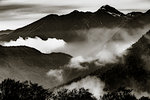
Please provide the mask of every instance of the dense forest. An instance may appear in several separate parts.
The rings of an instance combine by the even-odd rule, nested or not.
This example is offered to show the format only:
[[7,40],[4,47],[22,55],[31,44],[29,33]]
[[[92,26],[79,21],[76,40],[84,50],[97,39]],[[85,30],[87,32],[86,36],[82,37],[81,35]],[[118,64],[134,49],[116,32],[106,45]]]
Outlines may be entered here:
[[[0,100],[97,100],[93,95],[93,94],[88,91],[89,90],[83,88],[70,90],[66,89],[63,89],[52,91],[49,89],[45,89],[41,86],[35,83],[33,83],[29,81],[22,82],[13,80],[14,79],[6,79],[0,83]],[[133,93],[132,94],[132,89],[122,88],[124,87],[120,88],[110,92],[111,91],[106,91],[104,95],[100,97],[100,100],[146,100],[150,100],[150,98],[148,97],[144,97],[144,96],[139,99],[137,99]]]

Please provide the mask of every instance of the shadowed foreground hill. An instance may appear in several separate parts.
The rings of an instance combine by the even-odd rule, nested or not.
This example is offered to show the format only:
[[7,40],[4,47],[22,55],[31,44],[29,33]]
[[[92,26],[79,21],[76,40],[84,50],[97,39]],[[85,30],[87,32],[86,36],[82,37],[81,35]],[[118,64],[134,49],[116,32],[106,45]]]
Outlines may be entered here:
[[[70,55],[62,53],[58,53],[44,54],[35,49],[33,49],[29,47],[22,46],[14,47],[6,47],[0,46],[0,57],[4,59],[9,59],[9,58],[12,59],[10,58],[18,59],[22,60],[24,63],[28,63],[28,65],[31,65],[39,67],[48,68],[46,67],[51,68],[57,68],[58,66],[62,66],[68,63],[71,57]],[[4,60],[6,61],[8,60]]]
[[[19,80],[23,81],[28,80],[30,80],[46,87],[51,88],[55,87],[59,85],[67,82],[77,77],[87,75],[99,68],[95,67],[92,67],[96,65],[93,63],[86,63],[82,64],[83,68],[83,71],[81,68],[81,70],[77,68],[71,68],[70,65],[70,59],[73,57],[69,55],[62,53],[58,53],[44,54],[35,49],[23,46],[15,47],[6,47],[0,46],[0,81],[4,80],[2,79],[10,78]],[[89,68],[85,68],[88,64]],[[50,75],[49,73],[50,71]]]
[[0,46],[0,79],[1,81],[6,78],[13,78],[19,80],[31,80],[45,86],[52,87],[55,85],[57,85],[57,83],[55,83],[55,80],[51,81],[53,78],[47,76],[47,72],[52,69],[59,69],[61,65],[62,66],[65,66],[63,65],[68,64],[71,58],[71,56],[66,54],[60,53],[43,54],[36,50],[28,47],[4,47]]

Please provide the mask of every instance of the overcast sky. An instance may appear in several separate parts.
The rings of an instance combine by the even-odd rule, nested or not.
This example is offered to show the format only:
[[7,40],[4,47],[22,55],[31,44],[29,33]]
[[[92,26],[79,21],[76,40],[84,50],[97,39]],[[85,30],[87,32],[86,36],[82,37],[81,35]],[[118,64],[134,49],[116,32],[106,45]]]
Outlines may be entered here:
[[103,4],[104,5],[108,4],[124,12],[125,13],[133,11],[142,11],[142,12],[147,10],[150,9],[150,0],[0,0],[0,30],[11,29],[15,29],[21,27],[22,27],[39,19],[49,14],[65,14],[70,12],[74,10],[87,11],[91,11],[93,12],[100,8]]

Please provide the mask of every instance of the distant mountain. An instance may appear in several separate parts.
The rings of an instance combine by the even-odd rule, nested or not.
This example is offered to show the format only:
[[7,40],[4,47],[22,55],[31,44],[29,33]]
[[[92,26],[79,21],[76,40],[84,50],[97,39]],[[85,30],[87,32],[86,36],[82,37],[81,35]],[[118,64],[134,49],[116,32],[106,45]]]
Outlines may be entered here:
[[14,31],[12,30],[8,29],[6,30],[2,30],[0,31],[0,35],[8,34]]
[[131,29],[134,28],[144,27],[146,25],[150,24],[149,17],[150,19],[150,15],[148,10],[146,13],[142,13],[134,12],[126,15],[114,8],[108,5],[104,5],[106,6],[103,6],[95,12],[80,12],[76,10],[70,13],[65,15],[60,15],[62,16],[52,14],[45,17],[35,22],[24,27],[18,29],[14,31],[8,35],[2,36],[0,39],[1,41],[5,41],[16,40],[19,36],[24,38],[29,37],[33,37],[37,36],[43,39],[52,38],[62,39],[68,42],[75,41],[81,41],[85,39],[85,38],[81,33],[77,32],[83,30],[88,30],[94,28],[112,28],[116,27],[131,28]]
[[127,13],[127,17],[131,20],[127,20],[126,24],[127,23],[125,26],[127,28],[134,28],[138,27],[142,28],[146,25],[150,24],[149,17],[150,19],[150,15],[149,10],[148,11],[144,13],[138,12],[132,12],[128,14]]
[[116,9],[108,5],[105,5],[101,7],[97,12],[105,12],[109,14],[117,17],[117,16],[121,17],[119,16],[124,16],[126,15]]
[[0,81],[1,81],[6,78],[10,78],[15,79],[22,81],[26,80],[30,80],[33,82],[39,83],[45,87],[52,87],[58,85],[59,83],[51,77],[48,77],[47,74],[50,70],[61,69],[61,67],[69,63],[71,56],[63,53],[59,53],[43,54],[36,50],[28,47],[4,47],[0,46]]

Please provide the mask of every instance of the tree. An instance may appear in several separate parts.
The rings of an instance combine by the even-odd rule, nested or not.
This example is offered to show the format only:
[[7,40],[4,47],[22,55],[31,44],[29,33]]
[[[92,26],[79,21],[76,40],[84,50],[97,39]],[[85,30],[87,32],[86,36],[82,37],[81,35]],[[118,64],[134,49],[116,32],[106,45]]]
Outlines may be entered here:
[[101,100],[137,100],[135,96],[131,94],[132,90],[130,89],[120,88],[116,90],[115,91],[109,92],[108,93],[103,95],[101,98]]
[[149,97],[145,97],[143,96],[138,100],[150,100],[150,98]]
[[5,79],[0,85],[0,89],[1,93],[0,98],[2,100],[46,100],[46,99],[50,94],[47,89],[43,89],[43,87],[38,85],[39,84],[34,84],[31,82],[25,81],[27,82],[21,82],[10,79]]
[[53,95],[52,99],[55,100],[96,100],[93,96],[87,89],[82,88],[78,90],[76,89],[70,90],[66,89],[62,89],[53,94]]

